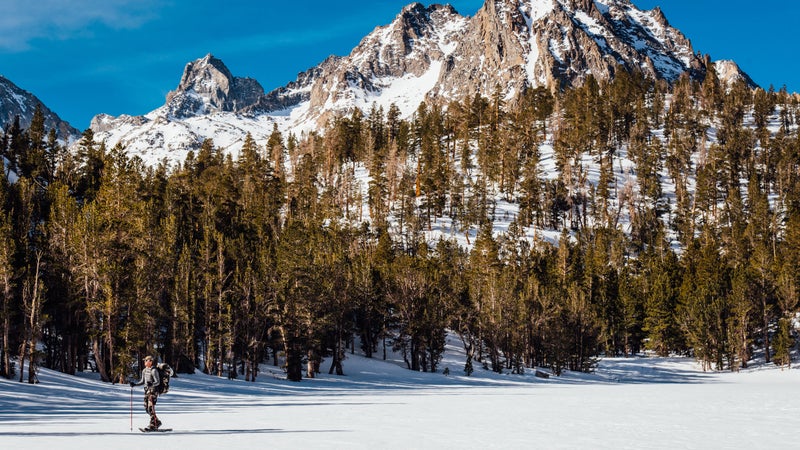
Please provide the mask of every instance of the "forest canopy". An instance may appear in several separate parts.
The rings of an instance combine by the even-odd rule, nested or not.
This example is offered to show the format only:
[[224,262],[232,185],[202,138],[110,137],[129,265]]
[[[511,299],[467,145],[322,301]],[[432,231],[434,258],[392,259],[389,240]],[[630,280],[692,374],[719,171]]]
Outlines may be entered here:
[[[381,359],[389,349],[402,353],[409,370],[437,371],[448,331],[460,336],[468,357],[464,370],[468,376],[477,364],[498,372],[520,373],[535,367],[589,372],[602,355],[631,355],[641,352],[694,355],[706,368],[738,370],[759,354],[768,362],[790,364],[800,281],[800,160],[797,97],[786,92],[722,85],[711,70],[702,84],[684,76],[673,87],[622,71],[613,81],[600,83],[589,77],[583,86],[554,94],[542,88],[528,90],[515,100],[477,95],[450,104],[422,103],[412,118],[402,119],[396,107],[336,116],[322,132],[284,136],[276,127],[267,142],[257,143],[248,135],[238,155],[225,154],[208,139],[181,164],[148,167],[119,145],[109,149],[87,129],[73,151],[60,144],[38,110],[28,130],[13,122],[0,137],[5,170],[0,180],[0,324],[0,375],[34,382],[37,365],[67,372],[97,370],[104,381],[122,382],[145,354],[156,354],[178,370],[256,379],[261,364],[280,365],[294,382],[322,371],[344,374],[348,350]],[[451,239],[429,239],[431,223],[445,217],[470,241],[466,247]],[[519,206],[506,231],[496,230],[498,202]],[[532,237],[530,230],[547,230],[559,236],[556,243]]]

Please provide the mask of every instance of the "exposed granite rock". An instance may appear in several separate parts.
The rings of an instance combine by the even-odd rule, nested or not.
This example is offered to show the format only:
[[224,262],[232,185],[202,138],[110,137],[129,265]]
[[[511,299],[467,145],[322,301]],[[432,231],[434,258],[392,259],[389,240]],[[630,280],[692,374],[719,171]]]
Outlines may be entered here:
[[169,115],[180,118],[190,117],[217,111],[238,112],[250,108],[264,96],[264,89],[255,79],[234,77],[222,61],[209,54],[205,57],[187,64],[178,88],[167,95],[167,107]]

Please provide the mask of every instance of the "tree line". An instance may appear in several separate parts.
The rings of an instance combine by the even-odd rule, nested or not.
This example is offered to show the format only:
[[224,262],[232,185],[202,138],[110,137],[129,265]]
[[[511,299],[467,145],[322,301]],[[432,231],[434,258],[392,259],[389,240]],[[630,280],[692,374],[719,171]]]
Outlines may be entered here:
[[[247,135],[239,155],[226,155],[208,139],[179,164],[150,167],[118,145],[109,149],[87,129],[73,152],[63,148],[38,111],[27,131],[16,121],[4,130],[0,144],[6,169],[0,185],[0,281],[2,285],[0,375],[34,382],[38,365],[69,373],[92,368],[106,381],[121,382],[145,354],[158,354],[177,369],[254,380],[265,363],[282,367],[294,382],[321,372],[345,374],[347,351],[379,359],[398,351],[411,371],[438,371],[448,331],[460,337],[467,355],[464,373],[472,374],[476,364],[491,371],[521,373],[534,367],[591,371],[600,355],[629,355],[644,351],[693,355],[708,368],[738,370],[759,354],[768,362],[789,365],[796,338],[792,320],[798,309],[800,237],[800,154],[796,95],[721,83],[711,70],[703,83],[683,77],[673,86],[621,70],[613,81],[599,82],[589,77],[583,86],[560,93],[532,88],[511,102],[498,90],[490,97],[476,95],[448,104],[426,101],[406,120],[395,106],[336,116],[322,132],[284,136],[275,127],[268,141],[260,144]],[[447,238],[428,242],[426,232],[443,217],[470,241],[466,248]],[[501,200],[518,205],[519,211],[503,234],[494,229]],[[561,232],[557,245],[528,235],[531,229]]]

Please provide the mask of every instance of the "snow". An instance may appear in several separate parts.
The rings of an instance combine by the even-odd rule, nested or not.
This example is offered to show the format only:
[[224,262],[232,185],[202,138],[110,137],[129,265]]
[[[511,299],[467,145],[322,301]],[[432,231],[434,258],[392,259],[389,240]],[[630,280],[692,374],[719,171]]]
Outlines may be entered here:
[[532,1],[531,3],[522,5],[520,9],[525,18],[529,34],[528,40],[529,50],[525,67],[529,83],[534,86],[542,86],[546,85],[547,81],[544,70],[540,70],[538,76],[536,68],[539,63],[540,56],[539,43],[539,34],[535,28],[535,23],[544,18],[556,7],[552,0],[543,0],[541,1]]
[[[436,33],[431,36],[407,41],[412,51],[405,57],[409,60],[427,61],[427,67],[423,73],[408,73],[402,77],[384,76],[373,76],[369,82],[371,89],[363,89],[358,85],[351,82],[340,92],[340,96],[336,97],[331,93],[322,109],[332,111],[348,111],[354,107],[368,112],[374,103],[387,111],[393,102],[398,107],[403,117],[410,117],[427,95],[436,85],[442,71],[443,63],[457,48],[459,40],[455,38],[462,33],[468,22],[466,18],[456,14],[431,17],[438,25],[431,28]],[[393,47],[393,36],[403,34],[397,29],[403,25],[397,20],[388,26],[377,28],[374,32],[365,38],[349,57],[348,64],[361,73],[369,73],[370,69],[361,70],[362,66],[370,64],[370,58],[378,54],[379,63],[389,65],[383,59],[387,47]],[[371,51],[366,51],[371,47],[375,48]],[[393,54],[399,49],[394,49]],[[295,122],[295,126],[301,122]]]
[[609,14],[610,10],[610,7],[602,2],[601,0],[595,0],[595,5],[599,12],[604,15]]
[[[581,448],[604,449],[635,448],[786,448],[797,440],[796,429],[800,406],[800,370],[763,365],[737,373],[702,372],[692,359],[635,357],[602,359],[595,374],[569,373],[544,379],[535,377],[531,369],[522,375],[496,374],[477,365],[472,377],[463,376],[463,352],[451,341],[438,373],[410,372],[398,360],[384,361],[350,354],[344,362],[345,376],[327,375],[327,364],[318,378],[289,383],[280,369],[265,365],[256,383],[197,374],[174,377],[170,392],[159,399],[158,410],[165,427],[174,428],[171,433],[143,435],[135,428],[146,425],[140,388],[101,383],[93,373],[82,373],[74,377],[43,369],[39,374],[40,384],[32,385],[0,379],[0,437],[4,448],[57,448],[61,450],[103,448],[130,449],[153,445],[166,448],[350,448],[354,449],[531,448]],[[447,366],[450,375],[440,372]]]
[[555,8],[555,4],[553,0],[534,0],[529,3],[528,7],[528,11],[526,11],[526,14],[533,23],[545,17],[552,12]]
[[144,123],[137,125],[131,116],[122,116],[116,120],[107,115],[98,119],[98,124],[105,129],[95,133],[95,139],[100,142],[105,141],[109,147],[119,142],[126,146],[129,153],[140,156],[146,165],[155,166],[165,158],[172,164],[183,162],[189,151],[197,151],[205,137],[213,137],[214,144],[224,152],[237,156],[241,149],[246,134],[250,133],[259,145],[265,145],[273,129],[273,123],[283,124],[288,122],[287,117],[280,115],[271,116],[263,115],[249,117],[227,112],[217,112],[176,120],[168,120],[166,110],[162,107],[144,116]]
[[442,68],[442,61],[431,61],[428,70],[418,77],[412,74],[408,74],[400,78],[392,78],[373,80],[376,84],[380,83],[385,86],[380,92],[374,95],[366,95],[356,100],[356,106],[368,112],[373,102],[387,111],[393,102],[404,117],[409,117],[413,114],[424,99],[426,94],[435,87]]
[[27,105],[28,101],[25,97],[25,96],[18,94],[14,92],[9,92],[10,94],[17,103],[23,113],[27,112]]
[[540,57],[540,53],[538,45],[538,35],[531,30],[530,47],[530,52],[527,58],[526,72],[530,83],[535,86],[546,85],[546,79],[543,73],[537,77],[536,72],[536,67]]
[[2,158],[2,166],[3,172],[7,179],[10,184],[15,184],[19,178],[16,172],[10,169],[10,162],[4,155]]
[[663,45],[668,37],[668,31],[653,17],[654,11],[643,11],[636,8],[626,8],[626,14],[636,23],[638,23],[644,27],[651,35],[655,39]]
[[594,18],[590,16],[584,11],[577,11],[574,15],[575,19],[579,21],[583,26],[583,27],[590,35],[597,36],[603,36],[605,33],[605,28],[598,23]]

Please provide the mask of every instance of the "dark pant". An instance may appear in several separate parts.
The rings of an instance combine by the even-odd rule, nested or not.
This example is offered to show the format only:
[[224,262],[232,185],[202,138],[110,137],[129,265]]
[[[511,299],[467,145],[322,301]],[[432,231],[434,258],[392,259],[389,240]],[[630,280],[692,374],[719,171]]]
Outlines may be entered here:
[[145,393],[144,402],[146,412],[150,415],[150,427],[156,428],[160,425],[160,421],[158,419],[156,415],[155,406],[157,402],[158,395],[149,391]]

